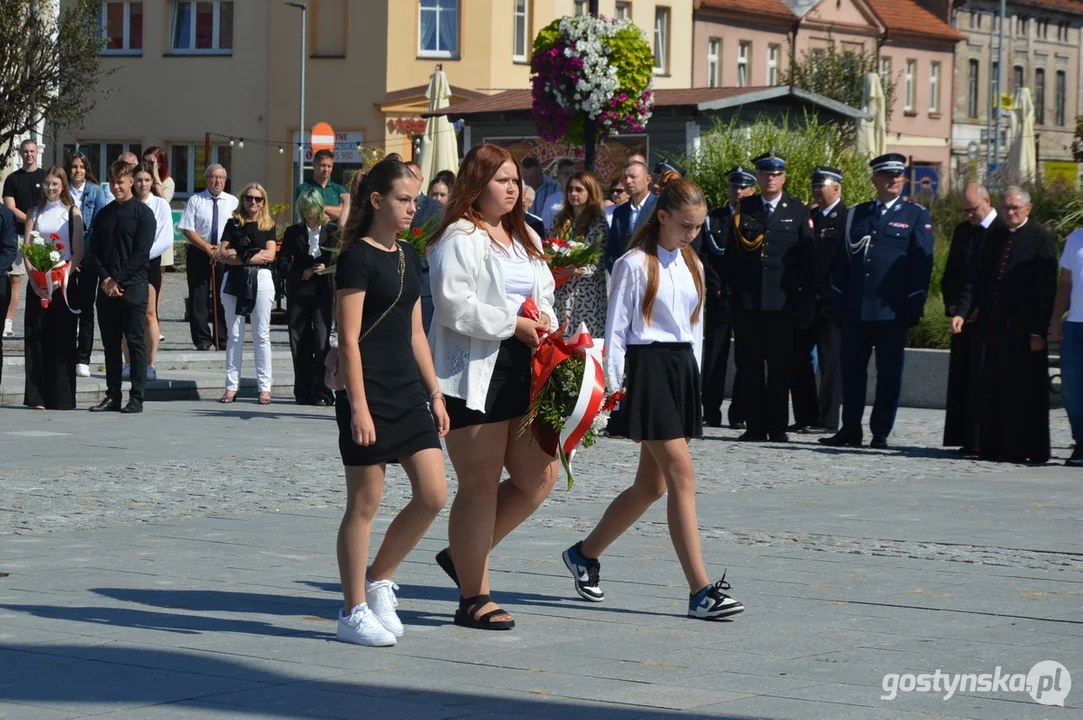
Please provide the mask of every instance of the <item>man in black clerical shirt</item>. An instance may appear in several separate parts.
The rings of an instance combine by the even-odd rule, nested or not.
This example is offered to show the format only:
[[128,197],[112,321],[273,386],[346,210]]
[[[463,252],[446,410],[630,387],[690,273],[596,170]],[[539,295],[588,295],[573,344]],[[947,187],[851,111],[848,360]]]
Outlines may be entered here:
[[[96,215],[91,246],[92,266],[101,283],[96,305],[100,332],[106,363],[107,390],[105,399],[89,409],[93,412],[116,411],[127,413],[141,413],[146,375],[147,357],[144,339],[145,317],[148,301],[148,262],[156,228],[156,220],[150,207],[132,196],[133,167],[119,160],[110,167],[109,185],[115,200]],[[122,366],[121,337],[126,339],[130,357],[130,373],[131,385],[129,401],[122,409]]]

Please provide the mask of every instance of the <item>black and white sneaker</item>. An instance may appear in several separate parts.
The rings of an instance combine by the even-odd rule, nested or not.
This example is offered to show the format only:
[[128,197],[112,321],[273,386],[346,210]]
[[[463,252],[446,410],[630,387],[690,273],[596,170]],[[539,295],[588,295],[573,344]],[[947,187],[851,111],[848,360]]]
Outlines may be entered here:
[[602,602],[605,596],[599,585],[600,562],[596,559],[587,558],[581,554],[581,541],[563,552],[562,557],[566,566],[573,575],[576,591],[583,599],[593,602]]
[[727,595],[724,591],[731,589],[730,583],[726,582],[724,573],[723,578],[714,584],[706,586],[697,593],[690,595],[688,617],[707,620],[723,618],[743,612],[744,607],[741,603]]

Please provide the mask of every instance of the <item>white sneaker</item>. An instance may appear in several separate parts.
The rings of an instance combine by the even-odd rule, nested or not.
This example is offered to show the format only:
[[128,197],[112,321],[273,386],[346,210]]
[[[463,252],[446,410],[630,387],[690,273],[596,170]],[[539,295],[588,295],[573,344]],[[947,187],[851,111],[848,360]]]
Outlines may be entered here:
[[400,589],[392,580],[383,580],[371,582],[366,578],[365,587],[367,604],[371,612],[381,624],[396,637],[402,637],[404,628],[395,610],[398,604],[395,592]]
[[166,338],[165,337],[165,336],[160,334],[159,337],[159,342],[164,342]]
[[130,363],[124,363],[122,370],[122,379],[130,379]]
[[89,378],[90,376],[90,369],[88,364],[83,364],[81,363],[76,365],[76,377]]
[[384,627],[369,608],[365,602],[354,607],[348,616],[344,615],[340,608],[336,636],[338,641],[372,647],[387,647],[396,645],[396,638],[388,629]]
[[150,381],[152,380],[156,380],[157,378],[155,366],[148,365],[146,371],[146,380]]
[[13,321],[5,318],[3,334],[3,337],[14,337],[13,325]]

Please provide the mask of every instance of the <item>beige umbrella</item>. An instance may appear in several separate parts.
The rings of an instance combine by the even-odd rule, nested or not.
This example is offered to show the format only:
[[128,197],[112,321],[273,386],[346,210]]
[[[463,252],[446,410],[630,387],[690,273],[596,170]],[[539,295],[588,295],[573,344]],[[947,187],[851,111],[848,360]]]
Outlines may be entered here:
[[[453,127],[446,116],[428,117],[420,151],[419,162],[426,183],[431,182],[437,172],[446,170],[458,173],[459,160],[456,134]],[[431,76],[426,96],[429,100],[429,111],[433,112],[448,107],[451,93],[445,73],[441,70],[436,70]],[[424,193],[428,188],[421,188]]]
[[863,110],[873,116],[872,120],[859,120],[858,124],[856,141],[858,152],[872,157],[877,157],[886,153],[886,119],[885,100],[879,75],[875,73],[868,73],[865,77],[863,99]]
[[1035,129],[1035,110],[1031,97],[1029,88],[1024,87],[1017,90],[1010,119],[1012,141],[1008,156],[1009,167],[1017,174],[1020,182],[1031,182],[1036,178]]

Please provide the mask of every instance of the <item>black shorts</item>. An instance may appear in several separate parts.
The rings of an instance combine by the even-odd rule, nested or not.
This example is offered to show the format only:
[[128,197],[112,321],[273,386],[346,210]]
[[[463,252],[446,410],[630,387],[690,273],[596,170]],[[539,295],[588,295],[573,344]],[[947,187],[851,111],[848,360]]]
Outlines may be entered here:
[[150,260],[148,266],[148,279],[149,285],[155,289],[156,295],[161,293],[162,279],[162,266],[161,255]]

